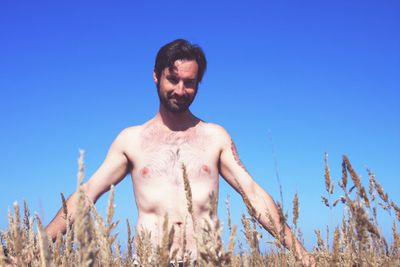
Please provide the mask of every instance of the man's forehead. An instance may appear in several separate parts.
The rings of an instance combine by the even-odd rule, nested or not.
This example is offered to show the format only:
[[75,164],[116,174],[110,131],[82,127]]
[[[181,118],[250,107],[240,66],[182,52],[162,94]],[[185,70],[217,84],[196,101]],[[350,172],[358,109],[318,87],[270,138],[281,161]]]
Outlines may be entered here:
[[179,59],[175,61],[173,66],[165,68],[163,72],[167,75],[169,74],[178,75],[179,75],[179,72],[189,73],[190,72],[196,72],[193,74],[197,77],[194,78],[197,78],[198,66],[196,61],[194,60]]

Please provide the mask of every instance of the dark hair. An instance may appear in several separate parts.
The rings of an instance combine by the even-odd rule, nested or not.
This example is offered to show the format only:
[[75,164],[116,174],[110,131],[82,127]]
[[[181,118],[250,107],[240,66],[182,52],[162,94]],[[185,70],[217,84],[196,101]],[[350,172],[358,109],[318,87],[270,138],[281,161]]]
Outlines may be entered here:
[[176,60],[195,60],[198,66],[197,81],[197,85],[202,81],[203,76],[206,69],[207,63],[203,50],[197,45],[192,44],[188,41],[183,39],[177,39],[161,47],[157,54],[154,69],[157,79],[160,79],[162,71],[166,68],[173,68]]

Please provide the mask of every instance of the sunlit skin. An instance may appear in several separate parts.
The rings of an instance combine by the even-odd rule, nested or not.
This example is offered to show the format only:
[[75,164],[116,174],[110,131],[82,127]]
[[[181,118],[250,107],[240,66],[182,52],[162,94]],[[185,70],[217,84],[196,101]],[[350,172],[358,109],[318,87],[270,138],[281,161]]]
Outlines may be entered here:
[[[122,131],[113,142],[103,163],[100,167],[84,185],[84,190],[89,199],[94,202],[114,184],[118,184],[127,174],[131,174],[134,192],[138,213],[137,230],[151,231],[153,245],[160,244],[162,236],[162,225],[165,215],[168,214],[171,227],[175,227],[175,236],[172,249],[181,248],[183,243],[183,228],[186,227],[187,248],[192,259],[196,258],[197,254],[194,236],[199,233],[203,221],[209,219],[209,197],[212,192],[218,194],[220,174],[237,192],[241,188],[257,211],[260,223],[270,232],[271,228],[265,210],[270,213],[276,225],[280,226],[277,208],[273,200],[254,180],[247,171],[241,161],[233,141],[224,128],[218,125],[204,122],[192,114],[188,108],[196,96],[198,83],[197,78],[198,67],[196,61],[177,60],[171,69],[164,69],[159,80],[154,73],[154,79],[160,99],[159,111],[154,117],[142,125],[130,127]],[[187,201],[183,182],[182,167],[183,163],[185,165],[192,190],[194,223],[187,209]],[[61,210],[46,229],[48,235],[54,239],[58,232],[65,232],[65,224]],[[286,225],[286,235],[285,242],[287,247],[295,246],[297,252],[304,263],[308,264],[309,258],[303,246],[297,241],[293,245],[290,230]],[[76,193],[67,200],[69,213],[74,213]],[[183,255],[181,250],[178,255]]]

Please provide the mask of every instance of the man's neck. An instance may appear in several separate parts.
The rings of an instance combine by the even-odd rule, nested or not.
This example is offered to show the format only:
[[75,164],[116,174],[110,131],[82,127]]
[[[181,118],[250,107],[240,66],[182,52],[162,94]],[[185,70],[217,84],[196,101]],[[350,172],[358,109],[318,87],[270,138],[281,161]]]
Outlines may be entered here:
[[195,126],[200,120],[196,117],[188,110],[178,113],[171,112],[166,109],[161,104],[159,110],[159,111],[155,118],[161,121],[163,125],[167,127],[169,130],[174,131],[184,131],[190,128]]

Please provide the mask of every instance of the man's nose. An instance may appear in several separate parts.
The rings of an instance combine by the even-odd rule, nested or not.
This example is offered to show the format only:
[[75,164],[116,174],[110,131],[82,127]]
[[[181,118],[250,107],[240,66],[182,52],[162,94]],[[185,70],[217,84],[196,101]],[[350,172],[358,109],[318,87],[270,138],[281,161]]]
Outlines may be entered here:
[[186,94],[186,91],[183,81],[181,81],[176,85],[175,92],[176,94],[180,96],[182,96]]

